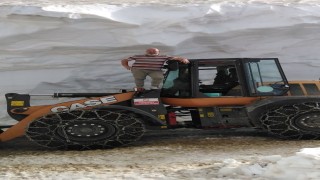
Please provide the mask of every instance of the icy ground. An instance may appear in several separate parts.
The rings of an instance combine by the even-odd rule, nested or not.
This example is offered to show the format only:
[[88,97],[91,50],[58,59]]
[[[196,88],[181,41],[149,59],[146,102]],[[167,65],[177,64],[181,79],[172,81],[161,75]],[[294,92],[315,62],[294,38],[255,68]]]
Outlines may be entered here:
[[262,133],[258,134],[253,132],[233,133],[206,132],[191,136],[185,133],[171,137],[167,134],[173,133],[169,131],[168,133],[159,133],[164,138],[156,137],[155,134],[145,136],[140,142],[127,147],[107,150],[72,151],[59,151],[42,149],[26,142],[26,140],[22,139],[14,143],[9,143],[4,146],[0,146],[0,179],[11,180],[25,179],[29,180],[42,179],[50,179],[54,180],[61,179],[93,179],[97,180],[114,179],[128,179],[132,180],[149,179],[161,179],[165,180],[178,179],[250,179],[267,180],[271,179],[294,180],[320,179],[320,150],[318,141],[285,141],[267,137]]

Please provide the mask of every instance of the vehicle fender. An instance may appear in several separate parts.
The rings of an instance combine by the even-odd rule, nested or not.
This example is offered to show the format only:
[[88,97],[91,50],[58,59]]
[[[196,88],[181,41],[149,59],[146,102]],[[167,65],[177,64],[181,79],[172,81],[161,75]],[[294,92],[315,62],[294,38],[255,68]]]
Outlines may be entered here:
[[270,109],[281,106],[285,105],[289,105],[298,104],[306,102],[320,102],[320,97],[314,96],[307,96],[309,97],[303,96],[298,96],[300,97],[294,96],[283,96],[279,97],[275,97],[263,99],[259,101],[257,101],[251,104],[246,106],[247,113],[250,120],[253,125],[257,127],[261,127],[261,123],[259,119],[262,114]]
[[139,109],[132,107],[117,105],[109,105],[107,106],[103,106],[95,108],[93,109],[117,109],[126,110],[134,113],[139,116],[145,125],[156,126],[166,126],[166,123],[163,121],[162,121],[155,116],[149,113]]

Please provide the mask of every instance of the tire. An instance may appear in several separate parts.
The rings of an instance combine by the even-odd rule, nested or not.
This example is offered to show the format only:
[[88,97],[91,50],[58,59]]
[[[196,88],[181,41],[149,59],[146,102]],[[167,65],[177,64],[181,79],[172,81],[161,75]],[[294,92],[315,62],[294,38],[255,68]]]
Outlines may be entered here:
[[263,128],[267,130],[270,134],[284,139],[320,139],[320,102],[306,102],[302,103],[290,105],[279,106],[269,110],[263,114],[260,118],[260,122],[262,123]]
[[68,112],[52,113],[38,119],[30,123],[26,131],[26,136],[31,140],[42,146],[61,149],[77,149],[79,150],[113,148],[129,144],[138,140],[142,137],[145,131],[144,124],[132,114],[130,114],[124,110],[113,109],[111,110],[104,109],[102,110],[79,110]]

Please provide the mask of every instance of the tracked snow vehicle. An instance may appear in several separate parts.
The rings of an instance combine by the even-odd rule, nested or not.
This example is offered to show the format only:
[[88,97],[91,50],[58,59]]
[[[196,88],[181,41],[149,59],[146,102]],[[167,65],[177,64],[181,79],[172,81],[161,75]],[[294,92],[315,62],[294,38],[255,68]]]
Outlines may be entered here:
[[[32,106],[30,102],[31,94],[6,93],[8,114],[18,122],[11,126],[1,126],[0,141],[5,142],[18,137],[25,136],[42,146],[57,148],[91,149],[96,148],[110,148],[129,144],[138,140],[142,137],[145,131],[157,129],[184,128],[197,128],[204,129],[227,128],[250,127],[267,131],[274,136],[286,139],[320,139],[320,81],[292,81],[288,82],[277,58],[229,58],[227,59],[191,59],[189,64],[181,64],[175,61],[169,61],[167,65],[162,89],[139,92],[124,90],[120,93],[56,93],[51,96],[58,98],[62,97],[71,99],[70,101],[47,105]],[[82,97],[82,98],[74,100],[70,98]],[[190,118],[178,118],[185,115]]]

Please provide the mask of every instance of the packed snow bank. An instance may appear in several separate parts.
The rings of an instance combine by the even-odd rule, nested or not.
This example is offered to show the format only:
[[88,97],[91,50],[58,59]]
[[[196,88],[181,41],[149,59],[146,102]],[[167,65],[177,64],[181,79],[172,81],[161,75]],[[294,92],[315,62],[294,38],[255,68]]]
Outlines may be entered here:
[[[164,54],[180,55],[190,58],[229,57],[279,57],[283,63],[289,79],[318,79],[319,75],[317,70],[320,65],[317,58],[319,54],[318,49],[320,36],[319,27],[319,6],[312,4],[246,3],[241,2],[235,3],[221,2],[208,4],[160,5],[149,4],[121,5],[100,4],[80,5],[14,6],[1,6],[0,23],[2,27],[0,31],[2,62],[0,69],[6,78],[1,78],[1,84],[5,84],[4,91],[16,91],[33,89],[35,91],[44,91],[60,89],[65,92],[73,85],[82,87],[84,92],[87,88],[107,89],[111,83],[114,88],[126,87],[133,87],[131,75],[119,66],[119,60],[129,55],[142,53],[147,46],[158,46]],[[299,73],[289,71],[296,68]],[[48,74],[42,71],[48,69]],[[118,84],[120,78],[123,81]],[[30,87],[25,87],[26,83]]]

